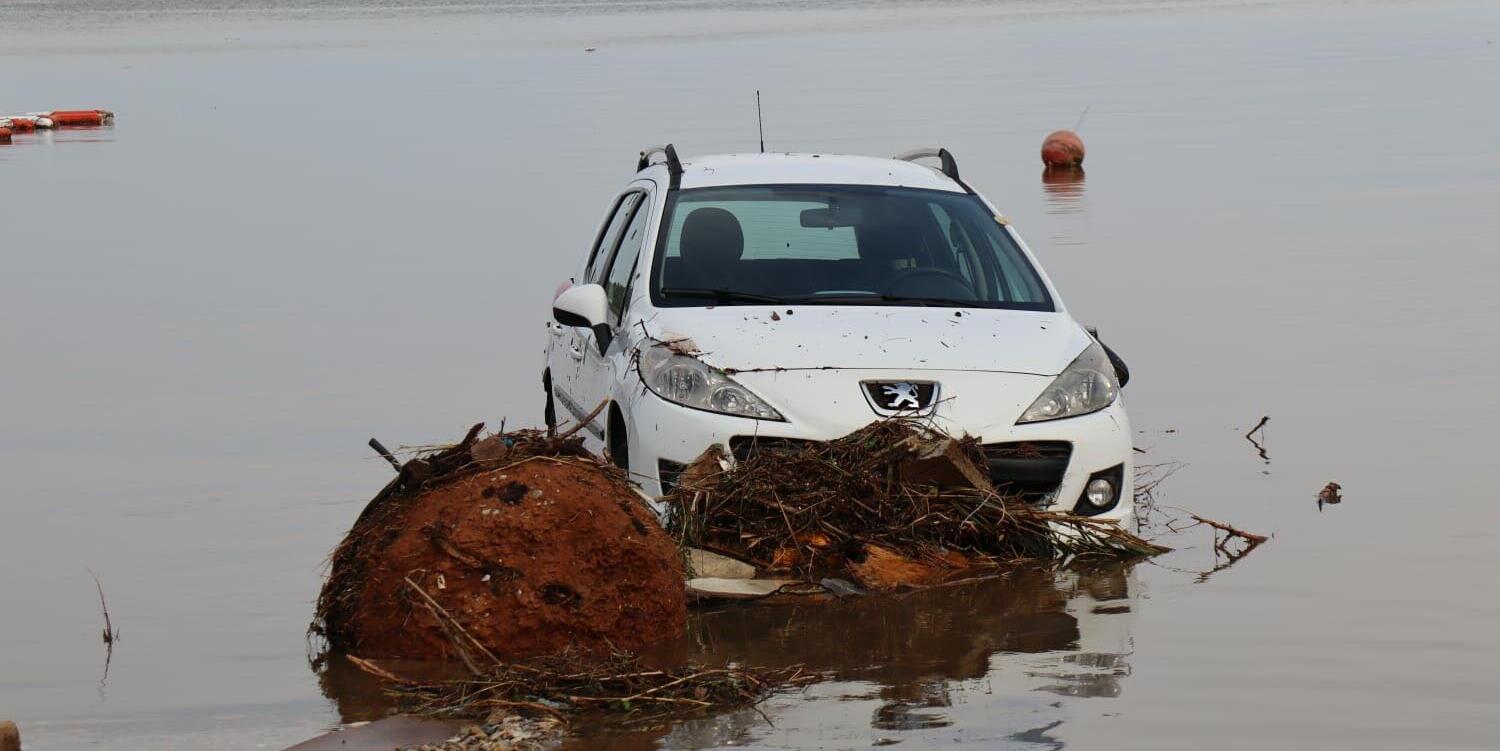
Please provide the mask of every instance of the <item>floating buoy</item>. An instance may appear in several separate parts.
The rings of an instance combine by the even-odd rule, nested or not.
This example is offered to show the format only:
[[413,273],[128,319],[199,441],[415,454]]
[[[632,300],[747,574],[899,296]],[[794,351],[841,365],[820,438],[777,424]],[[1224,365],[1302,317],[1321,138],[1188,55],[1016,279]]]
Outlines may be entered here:
[[1068,130],[1059,130],[1053,132],[1046,137],[1041,148],[1041,158],[1048,169],[1070,169],[1081,168],[1085,154],[1084,144],[1075,132]]
[[0,127],[8,128],[14,133],[22,133],[34,131],[37,127],[35,118],[22,116],[14,117],[0,118]]
[[50,112],[45,115],[58,127],[81,127],[105,125],[111,123],[114,118],[114,113],[104,110],[63,110]]
[[39,129],[48,129],[53,127],[53,123],[49,117],[31,114],[0,117],[0,122],[9,120],[11,124],[7,126],[14,132],[28,132]]
[[8,128],[0,127],[0,144],[9,144],[12,140],[12,131]]

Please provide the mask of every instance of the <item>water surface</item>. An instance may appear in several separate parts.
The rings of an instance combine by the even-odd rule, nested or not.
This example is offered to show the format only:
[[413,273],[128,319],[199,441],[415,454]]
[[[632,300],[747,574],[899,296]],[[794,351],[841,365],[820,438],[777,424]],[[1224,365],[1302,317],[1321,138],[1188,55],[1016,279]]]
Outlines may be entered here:
[[[390,470],[363,446],[372,434],[392,445],[450,441],[475,420],[539,421],[542,324],[550,291],[572,271],[641,145],[672,140],[685,155],[754,148],[754,90],[762,90],[770,148],[876,154],[941,143],[1030,240],[1073,311],[1128,359],[1135,377],[1126,394],[1147,460],[1187,463],[1163,487],[1163,501],[1276,537],[1249,558],[1199,583],[1215,558],[1202,528],[1169,540],[1180,552],[1128,572],[1045,575],[914,599],[883,609],[779,610],[698,619],[688,652],[820,665],[835,680],[767,703],[766,714],[740,713],[596,742],[690,748],[728,742],[759,748],[862,748],[888,740],[913,748],[1492,748],[1500,744],[1500,653],[1492,644],[1500,545],[1488,454],[1497,417],[1500,200],[1499,8],[1484,2],[1160,2],[786,3],[198,3],[0,2],[0,111],[102,106],[120,113],[114,128],[21,137],[0,151],[0,317],[0,715],[20,721],[29,749],[283,747],[365,711],[307,670],[303,637],[325,555]],[[1045,132],[1073,125],[1086,106],[1087,180],[1044,180],[1036,153]],[[87,568],[100,574],[120,636],[105,683],[97,596]],[[1344,484],[1346,502],[1319,510],[1313,496],[1330,479]],[[1241,434],[1266,414],[1267,462]],[[1126,611],[1101,605],[1090,587],[1125,592]]]

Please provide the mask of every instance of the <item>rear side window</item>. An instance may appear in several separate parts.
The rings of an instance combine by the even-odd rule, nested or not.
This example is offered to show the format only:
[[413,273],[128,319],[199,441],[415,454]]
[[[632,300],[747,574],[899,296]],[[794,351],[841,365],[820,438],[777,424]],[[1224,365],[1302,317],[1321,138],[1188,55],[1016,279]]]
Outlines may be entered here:
[[651,212],[649,202],[640,202],[630,222],[626,227],[612,261],[604,283],[608,300],[614,319],[618,322],[622,315],[628,299],[631,277],[643,244]]
[[643,194],[638,191],[631,191],[620,197],[617,201],[608,223],[597,239],[588,261],[583,278],[583,282],[599,282],[608,258],[619,240],[626,223],[635,207],[640,201]]

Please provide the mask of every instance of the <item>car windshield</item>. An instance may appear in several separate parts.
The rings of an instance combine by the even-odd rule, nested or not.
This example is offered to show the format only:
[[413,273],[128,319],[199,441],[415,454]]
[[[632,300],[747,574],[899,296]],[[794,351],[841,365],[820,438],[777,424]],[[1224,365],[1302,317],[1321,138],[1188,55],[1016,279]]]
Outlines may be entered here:
[[1051,311],[1055,308],[1046,287],[1010,233],[978,198],[967,194],[895,187],[791,185],[685,189],[670,194],[651,274],[651,297],[657,306],[798,304],[941,305]]

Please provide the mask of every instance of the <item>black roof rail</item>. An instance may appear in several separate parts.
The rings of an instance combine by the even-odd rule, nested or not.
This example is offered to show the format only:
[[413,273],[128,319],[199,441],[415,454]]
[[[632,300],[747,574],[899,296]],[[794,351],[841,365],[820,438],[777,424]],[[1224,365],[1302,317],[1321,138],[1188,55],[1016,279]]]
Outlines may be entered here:
[[669,172],[671,181],[670,188],[676,188],[680,182],[680,178],[683,173],[683,168],[673,145],[669,144],[649,147],[641,151],[637,166],[637,173],[651,166],[650,157],[659,153],[664,155],[665,164]]
[[958,183],[968,192],[973,191],[961,180],[955,158],[946,148],[939,147],[937,148],[928,148],[916,149],[898,154],[893,158],[902,161],[914,161],[925,158],[938,158],[941,163],[941,173]]

